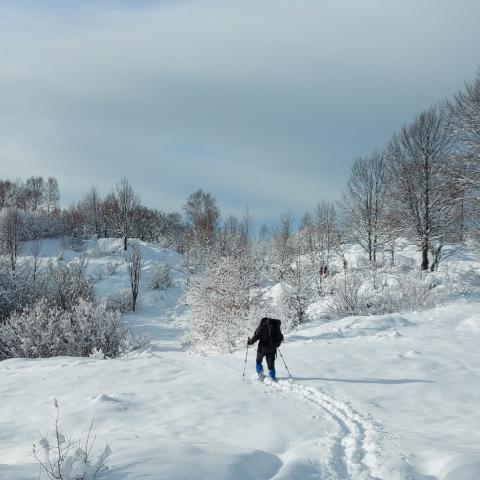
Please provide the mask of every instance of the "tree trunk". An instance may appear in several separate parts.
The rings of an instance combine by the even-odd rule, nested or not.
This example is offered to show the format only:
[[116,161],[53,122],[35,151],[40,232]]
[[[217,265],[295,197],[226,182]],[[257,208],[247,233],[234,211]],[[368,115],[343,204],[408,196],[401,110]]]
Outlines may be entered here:
[[124,237],[124,251],[127,251],[127,241],[128,241],[127,237]]
[[372,259],[372,237],[370,231],[368,234],[368,246],[369,260],[371,263]]
[[428,243],[427,243],[423,245],[422,246],[422,259],[421,270],[423,271],[427,271],[429,266],[428,251]]

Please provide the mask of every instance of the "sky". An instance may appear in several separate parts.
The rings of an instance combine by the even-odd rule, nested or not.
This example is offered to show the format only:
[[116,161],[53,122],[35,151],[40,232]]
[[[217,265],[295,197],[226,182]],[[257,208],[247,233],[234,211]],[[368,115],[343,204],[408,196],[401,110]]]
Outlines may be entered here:
[[452,95],[474,76],[480,66],[480,2],[476,0],[137,0],[0,0],[0,178],[25,178],[32,175],[57,176],[64,206],[76,201],[93,185],[106,194],[125,174],[148,206],[166,211],[180,211],[188,195],[199,188],[214,194],[224,215],[241,213],[247,206],[257,222],[271,222],[289,209],[297,218],[323,200],[339,200],[353,160],[383,146],[395,132],[422,110]]

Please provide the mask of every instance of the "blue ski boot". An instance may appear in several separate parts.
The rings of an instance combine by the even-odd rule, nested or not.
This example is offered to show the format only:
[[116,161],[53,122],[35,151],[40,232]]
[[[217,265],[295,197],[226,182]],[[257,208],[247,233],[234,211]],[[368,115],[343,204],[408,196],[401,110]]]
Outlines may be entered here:
[[263,381],[265,376],[263,370],[263,365],[259,364],[256,365],[256,370],[258,377],[260,381]]
[[271,369],[273,370],[269,370],[269,377],[271,380],[276,382],[276,373],[275,369]]

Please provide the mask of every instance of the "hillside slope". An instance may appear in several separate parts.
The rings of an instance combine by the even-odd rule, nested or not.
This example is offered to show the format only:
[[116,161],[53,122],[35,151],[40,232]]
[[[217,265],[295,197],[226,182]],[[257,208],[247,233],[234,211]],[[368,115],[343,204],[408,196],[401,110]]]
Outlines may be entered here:
[[[185,327],[182,321],[183,306],[180,300],[185,276],[180,255],[142,243],[144,274],[140,311],[127,317],[136,333],[150,332],[153,348],[113,360],[89,358],[15,359],[0,362],[0,480],[36,479],[39,470],[31,455],[32,443],[50,428],[53,399],[58,398],[64,430],[75,437],[84,436],[93,417],[98,448],[108,441],[114,453],[108,460],[110,471],[105,477],[113,480],[204,479],[215,480],[292,479],[475,480],[480,478],[480,420],[477,411],[480,398],[479,379],[480,301],[476,300],[478,265],[474,260],[464,260],[458,277],[470,282],[472,294],[425,311],[372,317],[351,317],[325,323],[314,321],[289,336],[281,351],[294,378],[288,379],[280,357],[277,362],[280,382],[259,384],[254,376],[254,351],[249,352],[247,378],[242,381],[245,352],[213,357],[194,356],[182,351],[181,340]],[[90,273],[97,277],[97,295],[101,297],[128,285],[120,242],[106,240],[87,244]],[[167,261],[173,269],[176,286],[163,293],[146,289],[149,270],[158,260]],[[44,257],[56,256],[59,243],[51,242],[44,248]],[[72,258],[77,254],[66,249],[63,256]]]

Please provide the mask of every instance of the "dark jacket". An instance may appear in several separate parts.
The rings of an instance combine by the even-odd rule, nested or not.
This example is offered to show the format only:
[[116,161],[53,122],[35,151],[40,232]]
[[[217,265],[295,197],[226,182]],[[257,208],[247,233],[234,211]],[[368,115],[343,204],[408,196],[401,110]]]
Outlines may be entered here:
[[251,345],[258,341],[258,351],[265,354],[270,353],[275,353],[277,348],[284,339],[283,335],[280,330],[281,322],[280,320],[267,318],[262,318],[262,319],[252,338],[249,340],[248,344]]

